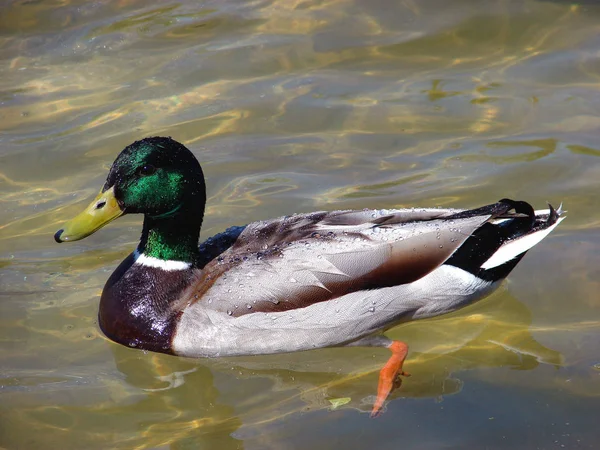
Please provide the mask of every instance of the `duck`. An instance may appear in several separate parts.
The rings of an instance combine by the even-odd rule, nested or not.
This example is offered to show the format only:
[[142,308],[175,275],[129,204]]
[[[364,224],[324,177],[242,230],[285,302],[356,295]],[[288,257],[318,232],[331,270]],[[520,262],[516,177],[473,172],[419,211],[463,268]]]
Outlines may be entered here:
[[565,217],[561,207],[536,210],[527,202],[507,199],[472,209],[424,208],[346,210],[297,213],[230,228],[198,244],[206,203],[205,179],[201,165],[189,148],[169,137],[148,137],[125,147],[113,162],[103,187],[88,207],[54,234],[57,243],[81,240],[124,214],[144,214],[140,242],[108,278],[101,295],[98,315],[100,328],[111,341],[137,349],[194,358],[268,354],[347,346],[384,347],[392,353],[379,373],[377,393],[370,415],[379,416],[390,393],[401,385],[408,344],[386,337],[384,331],[400,324],[453,312],[491,294],[532,247],[553,231]]

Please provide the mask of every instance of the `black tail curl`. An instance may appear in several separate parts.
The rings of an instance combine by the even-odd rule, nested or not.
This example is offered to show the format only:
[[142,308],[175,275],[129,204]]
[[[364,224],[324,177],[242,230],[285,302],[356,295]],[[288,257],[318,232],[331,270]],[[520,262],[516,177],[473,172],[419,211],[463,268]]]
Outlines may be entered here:
[[[525,252],[499,266],[483,270],[481,266],[506,242],[545,228],[554,224],[560,216],[561,211],[555,209],[549,204],[549,214],[537,216],[532,206],[524,201],[517,201],[504,198],[497,203],[473,210],[460,212],[461,218],[483,213],[491,215],[490,222],[486,223],[474,232],[463,244],[445,263],[459,268],[487,281],[496,281],[506,277],[523,257]],[[495,219],[506,219],[498,220],[494,223]]]

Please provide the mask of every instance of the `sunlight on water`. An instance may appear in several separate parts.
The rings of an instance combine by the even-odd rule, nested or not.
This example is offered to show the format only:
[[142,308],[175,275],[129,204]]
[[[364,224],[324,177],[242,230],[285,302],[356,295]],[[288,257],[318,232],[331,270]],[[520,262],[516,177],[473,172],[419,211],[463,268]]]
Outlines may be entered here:
[[[9,1],[0,15],[0,342],[0,448],[174,448],[364,448],[368,446],[420,448],[596,448],[598,411],[600,364],[598,193],[600,176],[598,133],[600,126],[600,7],[593,2],[533,1],[441,1],[359,2],[355,1],[147,2],[132,0],[86,2],[73,0],[41,2]],[[522,261],[504,286],[490,298],[451,315],[395,327],[387,335],[408,342],[411,350],[404,368],[412,374],[391,397],[385,415],[369,420],[379,370],[390,354],[386,349],[340,348],[281,355],[193,361],[114,345],[101,334],[97,322],[98,301],[104,282],[139,239],[141,218],[129,215],[84,241],[58,247],[51,237],[66,219],[73,217],[97,193],[116,154],[133,140],[152,135],[169,135],[186,144],[203,164],[209,196],[202,237],[256,220],[304,211],[422,206],[475,207],[507,196],[527,200],[539,208],[564,202],[569,218]]]

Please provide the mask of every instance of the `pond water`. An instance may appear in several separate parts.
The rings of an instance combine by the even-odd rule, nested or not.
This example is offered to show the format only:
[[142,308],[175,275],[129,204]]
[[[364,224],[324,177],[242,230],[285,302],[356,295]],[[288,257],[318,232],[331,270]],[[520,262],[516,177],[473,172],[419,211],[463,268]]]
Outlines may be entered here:
[[[600,208],[600,6],[596,2],[441,0],[413,1],[179,1],[4,1],[0,21],[0,447],[10,449],[370,448],[465,449],[598,448],[600,409]],[[152,135],[169,135],[186,144],[204,165],[209,197],[202,238],[254,220],[316,210],[421,206],[476,207],[506,197],[528,200],[538,208],[563,201],[569,217],[522,261],[499,291],[480,303],[448,316],[395,327],[387,335],[409,342],[410,351],[405,367],[413,375],[393,394],[382,417],[369,419],[380,367],[389,357],[387,349],[341,348],[282,355],[207,360],[184,359],[122,347],[107,340],[97,326],[98,299],[105,279],[138,242],[142,217],[126,216],[84,241],[57,246],[51,235],[95,196],[117,152],[135,140]]]

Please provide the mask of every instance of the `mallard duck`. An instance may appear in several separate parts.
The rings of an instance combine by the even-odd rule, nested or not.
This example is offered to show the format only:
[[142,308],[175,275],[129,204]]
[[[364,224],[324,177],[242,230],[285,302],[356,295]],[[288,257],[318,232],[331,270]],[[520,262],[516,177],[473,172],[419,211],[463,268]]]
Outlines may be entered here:
[[116,269],[105,284],[99,306],[99,325],[107,337],[125,346],[188,357],[210,357],[267,354],[336,346],[373,346],[390,348],[392,355],[380,372],[378,389],[371,415],[378,415],[391,390],[399,385],[408,348],[404,342],[390,340],[382,334],[386,329],[407,321],[431,317],[454,311],[490,294],[512,270],[528,250],[544,238],[563,220],[561,208],[536,211],[526,202],[504,199],[490,205],[468,210],[430,208],[318,212],[292,215],[231,228],[197,245],[207,199],[203,171],[195,156],[182,144],[168,137],[151,137],[130,144],[117,157],[99,194],[84,211],[55,234],[56,243],[81,240],[123,214],[144,213],[143,229],[139,245]]

